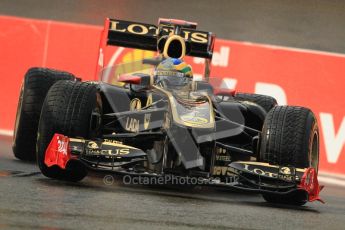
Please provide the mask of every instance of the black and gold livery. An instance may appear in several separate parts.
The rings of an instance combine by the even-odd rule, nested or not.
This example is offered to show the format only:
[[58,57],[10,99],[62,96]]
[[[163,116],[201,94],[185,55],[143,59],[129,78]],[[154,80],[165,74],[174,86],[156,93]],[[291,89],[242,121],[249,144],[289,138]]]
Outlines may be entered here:
[[[38,130],[37,151],[37,160],[42,173],[47,176],[58,179],[78,181],[86,176],[87,169],[97,170],[121,174],[160,177],[169,174],[185,177],[197,177],[200,184],[212,186],[235,187],[240,189],[262,193],[266,201],[301,205],[308,201],[319,200],[318,194],[320,190],[317,182],[318,152],[318,131],[316,118],[309,109],[289,106],[277,106],[275,99],[263,95],[247,94],[245,99],[231,92],[217,91],[208,83],[209,67],[213,52],[214,34],[196,30],[196,23],[178,20],[160,19],[158,26],[112,19],[107,19],[103,37],[107,45],[113,45],[157,51],[158,58],[140,60],[141,64],[150,65],[154,69],[159,62],[168,58],[182,58],[187,55],[206,58],[204,81],[185,80],[183,85],[171,87],[157,80],[150,72],[133,71],[125,76],[115,76],[121,84],[101,81],[97,82],[62,81],[55,83],[49,91],[43,104]],[[111,73],[118,73],[111,68]]]

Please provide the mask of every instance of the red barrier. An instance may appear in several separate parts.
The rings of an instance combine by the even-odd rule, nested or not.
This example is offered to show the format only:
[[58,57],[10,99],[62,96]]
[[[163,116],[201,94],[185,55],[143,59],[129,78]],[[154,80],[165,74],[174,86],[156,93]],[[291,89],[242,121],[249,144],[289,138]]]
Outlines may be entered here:
[[102,28],[94,26],[78,25],[74,24],[46,21],[0,16],[0,74],[1,78],[0,93],[1,102],[0,117],[0,129],[5,130],[12,130],[13,128],[16,109],[20,86],[24,75],[28,68],[35,66],[49,67],[69,71],[86,79],[93,79],[95,70],[98,51],[99,35]]
[[[318,117],[320,128],[321,153],[320,158],[320,170],[345,174],[345,118],[345,102],[342,98],[344,88],[345,62],[345,55],[292,49],[239,42],[220,40],[216,40],[213,63],[212,76],[217,76],[219,86],[230,88],[236,87],[237,91],[243,91],[261,93],[275,96],[281,104],[301,105],[311,108]],[[96,66],[100,33],[102,28],[94,26],[0,16],[0,74],[2,82],[0,89],[1,106],[0,111],[0,130],[12,130],[16,109],[20,85],[24,74],[30,66],[42,66],[60,69],[69,71],[85,79],[93,79]],[[139,57],[148,57],[154,54],[150,52],[128,49],[114,49],[113,59],[114,63],[133,60]],[[189,58],[189,62],[193,64],[193,68],[196,74],[201,73],[201,59],[195,58]]]

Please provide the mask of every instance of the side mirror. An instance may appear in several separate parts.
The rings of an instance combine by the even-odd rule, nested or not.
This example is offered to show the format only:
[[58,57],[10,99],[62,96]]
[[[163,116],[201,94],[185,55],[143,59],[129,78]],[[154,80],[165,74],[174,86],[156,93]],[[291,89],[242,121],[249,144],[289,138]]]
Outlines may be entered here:
[[221,88],[217,89],[214,89],[214,95],[219,96],[228,96],[232,97],[235,96],[236,91],[233,89],[226,89]]
[[152,86],[153,82],[152,76],[148,74],[136,73],[137,74],[129,75],[120,75],[118,79],[119,83],[120,82],[126,83],[131,85],[131,88],[134,88],[136,91],[142,89],[146,89]]

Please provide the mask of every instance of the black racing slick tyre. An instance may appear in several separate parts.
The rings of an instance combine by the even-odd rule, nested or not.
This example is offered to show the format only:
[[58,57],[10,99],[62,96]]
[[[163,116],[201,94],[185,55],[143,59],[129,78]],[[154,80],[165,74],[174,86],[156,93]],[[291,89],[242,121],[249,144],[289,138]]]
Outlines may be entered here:
[[[275,106],[267,115],[263,127],[261,136],[260,161],[282,166],[290,166],[300,168],[305,168],[312,167],[318,170],[319,156],[319,133],[317,121],[312,111],[306,108],[291,106]],[[264,194],[263,196],[266,201],[274,203],[282,203],[294,205],[302,205],[306,203],[306,197],[299,194],[290,197],[268,194]]]
[[[54,134],[57,133],[65,135],[69,137],[75,137],[92,138],[99,135],[100,127],[100,121],[102,108],[101,101],[96,84],[85,82],[59,81],[50,88],[43,105],[38,129],[37,150],[37,162],[42,174],[48,177],[56,179],[76,182],[81,180],[87,175],[87,171],[84,165],[78,161],[71,160],[67,163],[66,170],[63,170],[57,166],[47,167],[44,162],[45,156],[45,152]],[[96,117],[97,122],[94,122],[94,117]]]
[[247,101],[255,103],[262,107],[266,112],[268,112],[277,105],[277,103],[276,99],[270,96],[258,94],[242,93],[236,93],[234,97],[236,100],[243,101]]
[[14,130],[13,143],[12,147],[14,155],[17,159],[31,161],[36,159],[36,145],[38,124],[41,112],[42,105],[48,91],[54,83],[60,80],[68,80],[75,81],[76,79],[72,74],[65,72],[44,68],[38,68],[30,68],[25,75],[21,88],[16,117]]

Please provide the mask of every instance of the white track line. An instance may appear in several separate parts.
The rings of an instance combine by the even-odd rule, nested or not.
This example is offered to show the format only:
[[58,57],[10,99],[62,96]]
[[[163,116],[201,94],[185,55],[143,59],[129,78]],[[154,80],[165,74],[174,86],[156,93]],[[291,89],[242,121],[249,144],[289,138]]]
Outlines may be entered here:
[[319,174],[325,177],[336,178],[342,180],[344,180],[345,182],[345,174],[330,173],[321,171],[320,170]]
[[344,187],[345,187],[345,180],[340,179],[336,178],[329,177],[325,177],[321,174],[322,175],[318,175],[318,179],[321,184],[323,183],[333,185]]
[[321,183],[323,183],[340,186],[345,187],[345,176],[344,174],[340,174],[324,172],[320,171],[322,172],[319,172],[318,179]]
[[13,130],[0,129],[0,135],[7,136],[13,136]]

